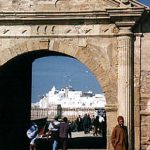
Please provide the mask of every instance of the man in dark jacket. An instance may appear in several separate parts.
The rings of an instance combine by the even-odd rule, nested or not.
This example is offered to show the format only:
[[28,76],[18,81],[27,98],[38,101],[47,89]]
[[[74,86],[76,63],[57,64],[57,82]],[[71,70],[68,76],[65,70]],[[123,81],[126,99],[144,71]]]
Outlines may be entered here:
[[62,147],[62,150],[67,150],[68,140],[68,135],[69,135],[71,139],[71,132],[67,117],[64,117],[63,120],[64,121],[60,123],[59,134],[60,139]]
[[98,129],[100,132],[100,127],[99,116],[96,116],[96,117],[93,122],[94,128],[93,136],[94,134],[94,136],[98,136]]
[[81,116],[79,115],[76,120],[76,121],[78,132],[81,131],[82,131],[83,126],[83,122]]
[[127,128],[128,127],[124,126],[124,118],[122,116],[118,116],[117,121],[118,119],[118,125],[115,126],[112,132],[111,139],[112,146],[114,147],[114,150],[128,150],[128,133]]

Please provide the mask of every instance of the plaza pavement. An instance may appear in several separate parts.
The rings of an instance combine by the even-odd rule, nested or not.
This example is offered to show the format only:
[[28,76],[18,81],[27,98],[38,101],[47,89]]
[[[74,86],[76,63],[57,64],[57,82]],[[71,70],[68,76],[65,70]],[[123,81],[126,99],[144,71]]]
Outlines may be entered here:
[[[85,132],[72,132],[72,137],[73,138],[69,139],[68,144],[68,150],[107,150],[105,149],[106,147],[106,142],[102,136],[101,135],[95,136],[93,136],[92,130],[90,133],[86,134],[83,133]],[[46,140],[40,140],[38,146],[37,150],[48,150],[50,145]],[[59,150],[61,150],[60,148]]]
[[71,142],[69,146],[71,148],[67,150],[80,150],[78,149],[83,150],[106,150],[105,147],[104,141],[105,142],[102,136],[103,135],[93,136],[92,130],[90,133],[86,134],[83,133],[85,132],[72,132],[72,138],[70,142]]

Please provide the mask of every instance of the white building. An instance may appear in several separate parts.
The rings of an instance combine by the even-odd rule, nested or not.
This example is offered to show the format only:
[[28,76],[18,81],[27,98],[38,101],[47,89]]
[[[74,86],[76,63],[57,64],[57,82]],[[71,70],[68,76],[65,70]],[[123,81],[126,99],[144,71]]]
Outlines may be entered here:
[[57,105],[60,104],[62,108],[83,108],[81,107],[88,108],[95,108],[99,107],[104,108],[104,107],[106,103],[105,99],[104,94],[94,94],[94,93],[90,91],[88,92],[76,91],[71,87],[67,87],[63,89],[59,90],[58,91],[55,87],[55,85],[42,99],[39,100],[41,101],[34,103],[32,103],[32,107],[44,108],[48,108],[53,105]]

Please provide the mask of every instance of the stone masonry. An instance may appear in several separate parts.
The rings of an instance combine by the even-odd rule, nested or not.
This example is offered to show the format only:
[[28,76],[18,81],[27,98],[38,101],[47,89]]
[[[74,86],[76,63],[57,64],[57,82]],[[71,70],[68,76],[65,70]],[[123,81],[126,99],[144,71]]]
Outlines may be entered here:
[[[116,124],[117,115],[123,115],[125,119],[125,123],[128,127],[129,131],[129,142],[130,150],[149,150],[150,140],[150,65],[150,54],[149,50],[150,30],[149,28],[150,22],[149,8],[133,0],[6,0],[4,1],[0,0],[0,68],[6,68],[5,66],[18,58],[26,57],[25,64],[28,63],[29,55],[32,55],[32,61],[43,56],[41,52],[45,52],[48,55],[54,52],[67,55],[75,58],[87,66],[94,75],[101,86],[106,97],[107,127],[107,149],[112,150],[110,139],[112,129]],[[0,78],[0,83],[6,84],[8,79],[4,77]],[[0,100],[4,107],[6,107],[5,100]],[[29,122],[29,118],[23,113],[22,114]],[[14,99],[20,100],[19,94]],[[17,138],[23,143],[24,138]],[[26,129],[23,122],[23,127],[20,131]],[[18,127],[15,123],[13,125],[14,129]],[[24,106],[20,104],[18,107],[23,108]],[[10,78],[14,78],[14,76],[9,75]],[[14,87],[8,90],[13,91]],[[28,81],[30,85],[31,85],[30,79]],[[12,103],[8,99],[8,103]],[[1,112],[5,114],[5,110]],[[16,147],[20,147],[16,143]]]

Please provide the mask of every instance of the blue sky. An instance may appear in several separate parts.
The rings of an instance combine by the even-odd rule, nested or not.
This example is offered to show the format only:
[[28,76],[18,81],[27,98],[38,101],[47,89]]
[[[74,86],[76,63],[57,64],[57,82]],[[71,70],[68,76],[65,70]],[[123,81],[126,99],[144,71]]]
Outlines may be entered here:
[[94,92],[95,93],[102,93],[101,88],[97,81],[95,77],[88,69],[88,68],[77,60],[73,58],[61,56],[48,56],[50,57],[45,57],[37,59],[36,59],[32,65],[32,102],[38,101],[40,97],[44,94],[45,94],[54,86],[58,89],[60,89],[66,87],[70,85],[76,90],[88,91],[90,90]]
[[150,0],[140,0],[138,1],[146,5],[150,6]]
[[[46,94],[54,85],[58,89],[60,89],[70,85],[76,90],[88,91],[90,90],[94,92],[95,93],[102,93],[101,87],[97,81],[95,77],[88,69],[88,68],[77,60],[69,57],[51,56],[47,57],[45,57],[35,60],[32,67],[32,102],[38,101],[42,95]],[[140,0],[138,1],[142,3],[150,6],[150,0]]]

